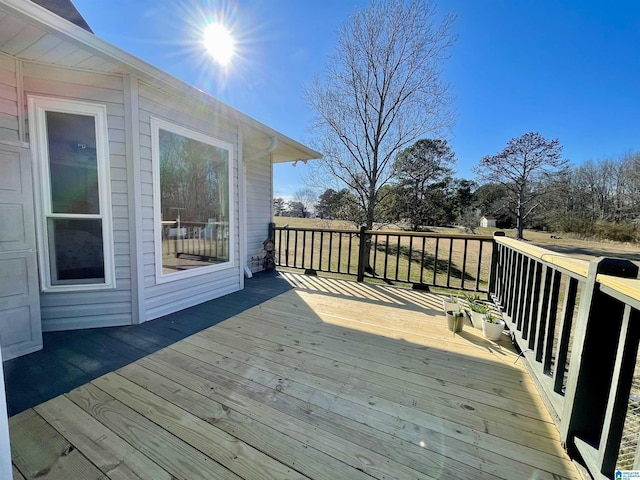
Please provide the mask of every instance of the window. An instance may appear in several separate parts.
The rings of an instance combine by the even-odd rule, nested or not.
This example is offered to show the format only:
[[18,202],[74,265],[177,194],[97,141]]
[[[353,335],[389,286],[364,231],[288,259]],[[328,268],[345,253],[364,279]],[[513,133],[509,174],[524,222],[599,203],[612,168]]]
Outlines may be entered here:
[[37,184],[36,210],[38,219],[38,242],[41,282],[44,291],[115,288],[115,279],[112,240],[108,155],[108,138],[105,106],[73,101],[29,96],[30,137],[36,162],[35,176]]
[[152,119],[155,228],[156,274],[159,282],[192,276],[227,267],[232,263],[233,244],[229,242],[233,231],[232,213],[229,200],[233,198],[230,178],[232,155],[232,145],[157,119]]

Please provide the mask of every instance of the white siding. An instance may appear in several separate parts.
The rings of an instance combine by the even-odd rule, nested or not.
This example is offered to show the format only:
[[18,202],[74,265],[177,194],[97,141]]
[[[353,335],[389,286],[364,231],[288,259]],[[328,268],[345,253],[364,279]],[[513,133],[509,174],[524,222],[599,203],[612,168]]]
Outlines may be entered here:
[[[236,291],[240,289],[238,180],[237,160],[238,144],[237,129],[235,123],[230,119],[218,117],[211,105],[201,105],[193,99],[177,92],[160,91],[150,85],[140,82],[139,94],[140,144],[140,165],[142,217],[142,233],[144,268],[144,302],[145,320],[150,320],[203,302]],[[231,205],[236,224],[231,239],[234,251],[234,262],[231,268],[164,283],[158,283],[156,279],[155,258],[152,162],[152,149],[150,117],[159,118],[232,144],[234,148],[233,171],[231,177],[234,184],[235,195]]]
[[106,75],[24,62],[23,75],[25,97],[30,94],[43,96],[62,97],[106,105],[108,114],[110,178],[113,222],[114,256],[116,275],[116,290],[81,292],[50,292],[41,294],[42,327],[45,331],[133,324],[131,290],[132,284],[128,202],[134,200],[129,198],[127,180],[127,163],[125,155],[124,108],[123,80],[120,76]]
[[13,58],[0,54],[0,140],[15,142],[19,141],[18,119],[17,84],[15,62]]
[[269,154],[265,156],[246,164],[247,175],[246,176],[247,184],[246,188],[247,202],[247,264],[253,273],[263,269],[262,263],[263,253],[263,243],[268,235],[268,225],[272,217],[272,166]]

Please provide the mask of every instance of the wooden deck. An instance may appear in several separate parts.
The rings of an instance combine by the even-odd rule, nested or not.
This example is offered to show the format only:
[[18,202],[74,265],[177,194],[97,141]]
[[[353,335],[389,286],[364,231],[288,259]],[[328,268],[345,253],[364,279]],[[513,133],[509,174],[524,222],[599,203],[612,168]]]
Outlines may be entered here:
[[301,478],[324,479],[452,478],[469,479],[581,478],[559,444],[558,434],[532,382],[506,337],[497,343],[484,340],[480,331],[468,327],[455,337],[447,330],[437,295],[390,287],[283,274],[296,288],[68,392],[9,418],[15,479],[226,479]]

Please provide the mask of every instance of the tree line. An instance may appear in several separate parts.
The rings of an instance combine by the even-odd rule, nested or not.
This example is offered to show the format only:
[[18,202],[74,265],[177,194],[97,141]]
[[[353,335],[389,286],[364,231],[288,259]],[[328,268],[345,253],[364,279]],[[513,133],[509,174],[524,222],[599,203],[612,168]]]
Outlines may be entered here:
[[[499,228],[517,228],[520,239],[524,228],[573,233],[621,241],[638,241],[640,214],[640,153],[630,153],[621,157],[589,161],[573,167],[561,155],[562,147],[557,139],[548,140],[537,133],[531,132],[508,142],[504,150],[496,154],[483,157],[474,169],[478,179],[454,178],[455,154],[444,139],[423,139],[401,152],[393,162],[391,181],[380,189],[375,201],[374,216],[376,224],[402,224],[414,231],[424,230],[432,226],[460,225],[472,231],[479,226],[481,216],[494,217]],[[341,189],[328,188],[318,195],[310,188],[300,189],[289,203],[278,197],[274,202],[274,214],[307,217],[312,215],[320,218],[346,220],[358,225],[365,224],[367,216],[353,192],[346,187]]]

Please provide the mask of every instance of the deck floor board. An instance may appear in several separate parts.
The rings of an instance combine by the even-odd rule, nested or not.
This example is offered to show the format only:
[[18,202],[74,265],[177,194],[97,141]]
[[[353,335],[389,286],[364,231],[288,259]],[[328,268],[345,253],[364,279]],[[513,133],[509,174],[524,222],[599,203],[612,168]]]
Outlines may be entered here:
[[[104,357],[110,348],[127,363],[9,419],[15,470],[26,478],[55,478],[55,466],[78,469],[73,478],[172,478],[189,480],[217,478],[402,479],[430,478],[489,479],[535,478],[542,479],[580,478],[578,473],[560,445],[558,432],[531,380],[506,336],[497,343],[485,341],[480,332],[469,327],[455,337],[446,329],[438,295],[389,287],[282,274],[296,288],[281,292],[268,288],[249,299],[237,295],[238,303],[204,304],[155,323],[121,329],[106,329],[69,354],[68,364],[87,368],[90,349],[103,340],[98,357]],[[65,338],[75,345],[84,335],[57,335],[54,339],[62,349]],[[28,455],[34,444],[38,445],[38,459]],[[101,358],[104,369],[118,364],[107,359]]]

